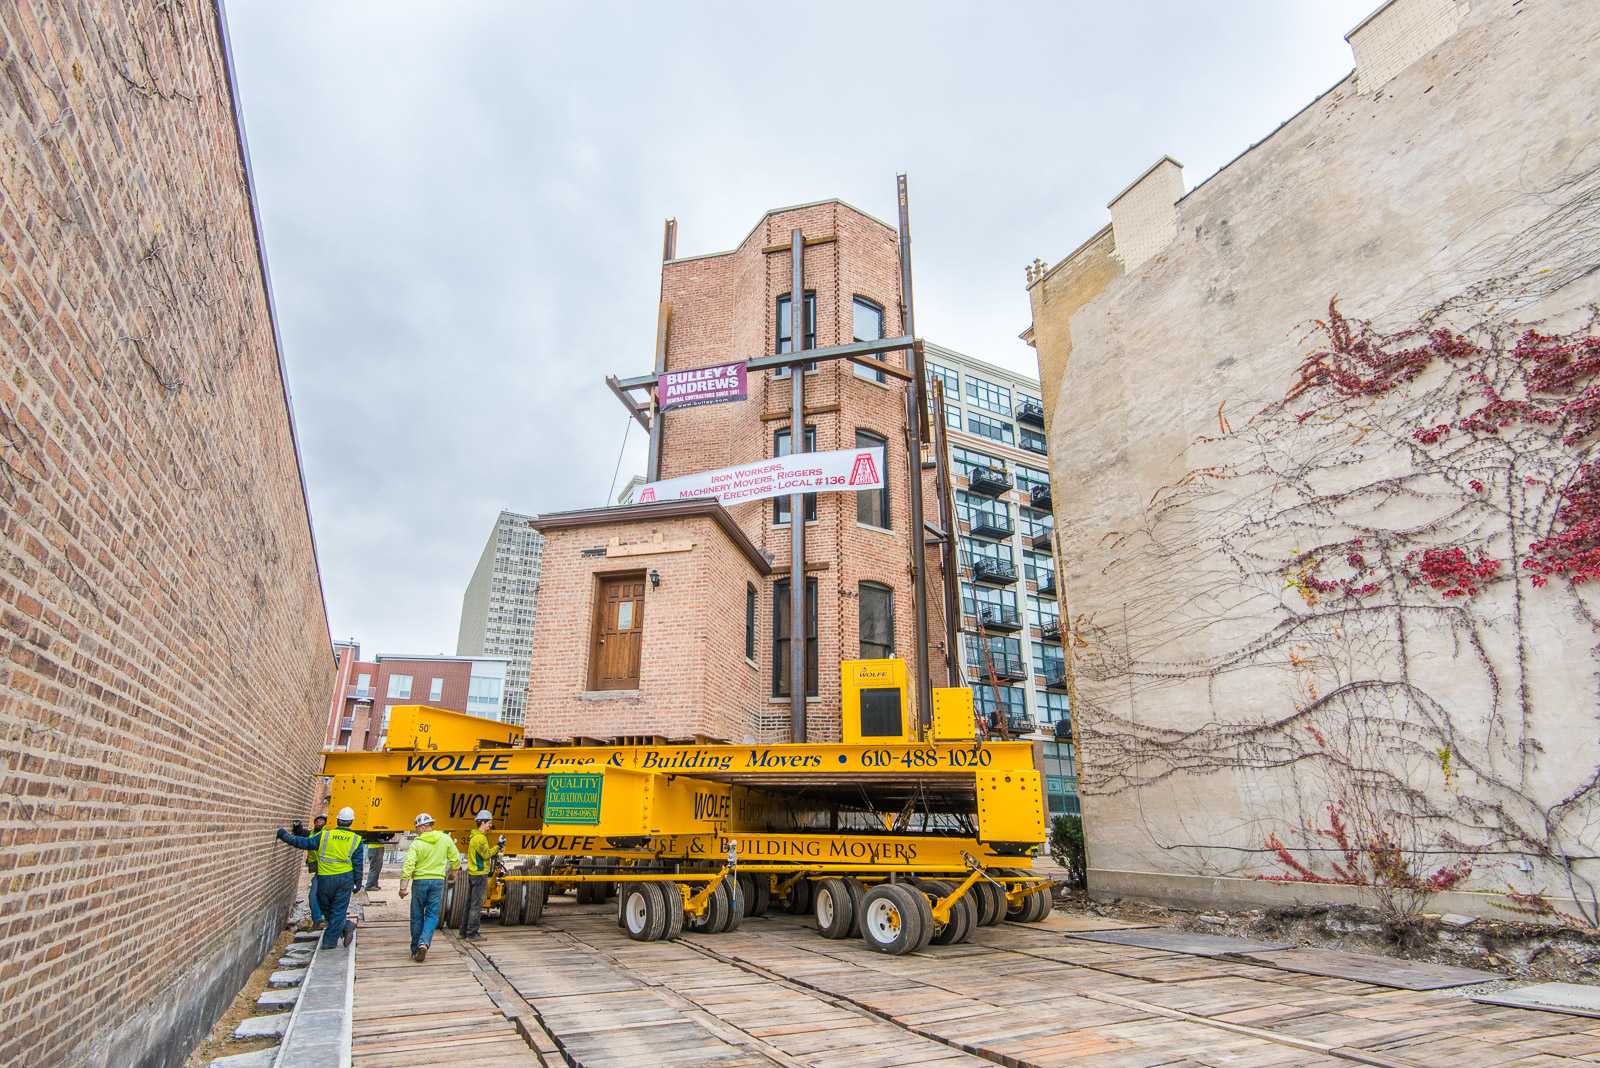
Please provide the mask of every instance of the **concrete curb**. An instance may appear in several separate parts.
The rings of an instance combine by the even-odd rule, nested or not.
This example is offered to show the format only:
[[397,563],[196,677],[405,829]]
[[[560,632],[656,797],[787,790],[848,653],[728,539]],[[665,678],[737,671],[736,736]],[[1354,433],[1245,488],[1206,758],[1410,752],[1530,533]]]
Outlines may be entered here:
[[350,1068],[352,1057],[352,1020],[355,947],[325,949],[318,945],[299,991],[300,995],[290,1016],[287,1030],[272,1062],[273,1068]]

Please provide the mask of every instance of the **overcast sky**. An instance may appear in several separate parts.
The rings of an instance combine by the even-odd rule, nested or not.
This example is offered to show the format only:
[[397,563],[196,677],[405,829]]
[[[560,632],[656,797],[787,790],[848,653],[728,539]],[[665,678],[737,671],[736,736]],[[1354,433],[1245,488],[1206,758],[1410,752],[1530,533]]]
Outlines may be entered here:
[[908,172],[919,333],[945,346],[1036,376],[1032,351],[1016,338],[1030,321],[1023,269],[1036,256],[1054,263],[1110,220],[1105,204],[1165,152],[1182,162],[1192,188],[1344,76],[1354,64],[1343,37],[1378,0],[1188,0],[1038,3],[570,4],[227,0],[228,20],[333,635],[362,641],[365,653],[454,653],[463,590],[501,508],[532,514],[605,504],[621,454],[619,484],[644,466],[643,436],[605,386],[603,375],[648,372],[653,351],[663,219],[677,217],[681,256],[730,249],[772,207],[837,197],[893,223],[895,173]]

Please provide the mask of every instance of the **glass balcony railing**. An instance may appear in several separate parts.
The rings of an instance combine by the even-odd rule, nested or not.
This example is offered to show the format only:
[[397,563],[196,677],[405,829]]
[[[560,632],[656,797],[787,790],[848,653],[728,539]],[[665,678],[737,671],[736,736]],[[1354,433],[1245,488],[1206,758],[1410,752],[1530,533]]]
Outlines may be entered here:
[[1052,539],[1053,531],[1051,527],[1043,527],[1035,532],[1030,539],[1030,545],[1034,550],[1042,552],[1051,552],[1053,545]]
[[968,490],[973,493],[996,497],[1012,489],[1013,482],[1003,469],[986,467],[974,467],[970,469]]
[[1050,511],[1052,507],[1051,486],[1046,483],[1033,486],[1030,492],[1030,503],[1033,508],[1043,511]]
[[366,700],[371,700],[375,698],[376,693],[376,689],[372,687],[349,686],[347,689],[347,699]]
[[979,605],[977,617],[982,628],[988,631],[1015,632],[1021,630],[1022,622],[1019,612],[1014,608],[1002,605]]
[[1056,579],[1054,573],[1050,572],[1041,576],[1036,592],[1037,596],[1053,598],[1056,596]]
[[1040,428],[1044,428],[1044,412],[1041,403],[1030,400],[1022,400],[1014,408],[1012,413],[1015,420],[1020,423],[1029,424]]
[[985,509],[973,508],[970,512],[970,533],[974,536],[996,540],[1008,539],[1014,534],[1014,527],[1007,511],[996,509]]
[[1019,580],[1015,564],[1005,563],[985,557],[980,557],[973,561],[973,572],[975,581],[988,584],[1002,586],[1014,584]]

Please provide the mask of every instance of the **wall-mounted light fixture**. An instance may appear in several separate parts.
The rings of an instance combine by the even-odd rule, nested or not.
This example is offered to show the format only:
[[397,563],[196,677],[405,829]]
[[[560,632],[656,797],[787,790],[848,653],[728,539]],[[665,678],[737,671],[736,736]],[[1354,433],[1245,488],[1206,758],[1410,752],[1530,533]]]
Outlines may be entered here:
[[661,578],[658,570],[652,570],[649,575],[652,588],[659,588],[661,582]]

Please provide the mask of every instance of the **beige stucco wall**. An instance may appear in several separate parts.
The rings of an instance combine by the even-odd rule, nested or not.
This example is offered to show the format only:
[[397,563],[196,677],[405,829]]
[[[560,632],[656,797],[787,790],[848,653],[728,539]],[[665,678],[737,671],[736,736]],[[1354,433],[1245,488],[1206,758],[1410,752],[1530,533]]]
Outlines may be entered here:
[[[1332,345],[1330,305],[1379,334],[1422,330],[1385,344],[1390,353],[1425,343],[1426,328],[1462,333],[1514,371],[1509,349],[1526,326],[1567,335],[1586,331],[1600,284],[1600,150],[1592,141],[1600,119],[1600,7],[1578,0],[1475,6],[1448,38],[1369,92],[1351,77],[1178,203],[1175,240],[1122,275],[1106,233],[1030,285],[1049,427],[1061,571],[1077,638],[1075,707],[1091,870],[1118,893],[1203,899],[1224,876],[1241,900],[1281,897],[1280,888],[1248,877],[1284,871],[1263,844],[1271,833],[1327,874],[1327,805],[1340,799],[1392,829],[1426,872],[1468,856],[1475,871],[1462,888],[1548,890],[1558,903],[1600,879],[1600,851],[1596,677],[1600,583],[1535,586],[1520,565],[1537,539],[1559,529],[1560,490],[1596,452],[1593,435],[1566,445],[1522,421],[1497,436],[1456,432],[1425,448],[1412,430],[1458,420],[1482,405],[1473,367],[1435,359],[1413,382],[1333,404],[1325,384],[1284,405],[1307,355]],[[1503,563],[1475,594],[1446,599],[1417,578],[1421,552],[1453,547]],[[1533,435],[1537,450],[1506,447],[1515,435]],[[1320,594],[1306,579],[1344,586]]]

